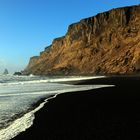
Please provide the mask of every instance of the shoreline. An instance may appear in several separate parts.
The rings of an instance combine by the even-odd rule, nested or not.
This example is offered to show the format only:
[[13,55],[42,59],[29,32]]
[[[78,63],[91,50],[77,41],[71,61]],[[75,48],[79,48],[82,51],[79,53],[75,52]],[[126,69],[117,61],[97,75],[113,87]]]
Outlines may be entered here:
[[6,127],[1,129],[0,132],[0,140],[4,140],[4,139],[6,140],[11,139],[20,134],[20,133],[25,131],[32,126],[33,122],[35,118],[35,113],[42,108],[43,108],[43,106],[48,102],[46,101],[53,98],[53,95],[51,95],[45,98],[42,98],[35,103],[31,105],[31,109],[30,107],[26,112],[22,112],[22,113],[16,115],[15,119],[13,120],[11,124],[10,124]]
[[[115,87],[107,87],[85,91],[79,91],[75,92],[58,94],[56,98],[50,99],[48,101],[39,111],[35,113],[35,119],[33,124],[30,128],[16,136],[13,140],[23,140],[27,139],[42,140],[59,140],[57,139],[66,140],[72,140],[101,139],[118,139],[122,138],[125,139],[130,137],[134,139],[136,137],[140,135],[132,133],[134,129],[138,130],[140,118],[140,114],[139,110],[140,104],[140,98],[139,89],[140,79],[136,77],[130,78],[126,78],[113,78],[107,79],[108,83],[106,81],[106,79],[96,79],[83,81],[79,84],[90,84],[109,83],[113,81],[116,85]],[[137,126],[130,127],[129,123]]]

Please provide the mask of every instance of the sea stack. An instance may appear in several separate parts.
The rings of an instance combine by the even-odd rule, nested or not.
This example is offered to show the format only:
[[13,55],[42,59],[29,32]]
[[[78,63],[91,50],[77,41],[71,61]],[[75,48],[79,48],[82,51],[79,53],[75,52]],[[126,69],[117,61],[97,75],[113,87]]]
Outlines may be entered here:
[[6,68],[3,73],[5,75],[9,74],[8,70]]
[[44,51],[38,56],[31,57],[29,63],[27,67],[23,72],[24,74],[45,75],[85,75],[89,74],[93,75],[100,74],[132,74],[140,72],[140,5],[136,5],[138,6],[133,6],[115,9],[102,13],[98,14],[95,16],[84,19],[76,23],[70,25],[67,32],[65,36],[54,39],[54,40],[50,46],[46,47]]

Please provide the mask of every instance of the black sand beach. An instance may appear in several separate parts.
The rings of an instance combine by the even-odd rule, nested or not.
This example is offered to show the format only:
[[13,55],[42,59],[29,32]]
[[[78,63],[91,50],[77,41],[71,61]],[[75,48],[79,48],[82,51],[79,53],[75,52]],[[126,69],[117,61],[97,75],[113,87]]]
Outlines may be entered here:
[[52,99],[40,110],[35,114],[36,117],[33,126],[24,132],[23,132],[12,140],[118,140],[122,139],[125,140],[129,139],[134,140],[140,140],[140,80],[137,76],[133,77],[125,77],[113,77],[106,79],[106,78],[91,80],[80,82],[80,84],[115,84],[115,87],[109,87],[79,92],[67,93],[58,95],[56,98]]

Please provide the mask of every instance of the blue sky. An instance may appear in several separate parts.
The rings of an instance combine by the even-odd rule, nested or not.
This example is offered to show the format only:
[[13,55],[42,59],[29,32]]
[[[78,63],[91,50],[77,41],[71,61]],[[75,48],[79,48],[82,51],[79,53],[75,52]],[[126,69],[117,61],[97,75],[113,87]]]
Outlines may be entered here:
[[50,45],[53,39],[57,37],[63,36],[66,32],[69,25],[80,20],[80,19],[92,16],[98,13],[106,11],[115,8],[125,6],[140,4],[140,0],[106,0],[108,1],[102,0],[0,0],[0,72],[4,70],[4,68],[8,68],[10,72],[19,71],[24,69],[27,65],[30,57],[35,55],[39,55],[40,52],[43,51],[46,46]]

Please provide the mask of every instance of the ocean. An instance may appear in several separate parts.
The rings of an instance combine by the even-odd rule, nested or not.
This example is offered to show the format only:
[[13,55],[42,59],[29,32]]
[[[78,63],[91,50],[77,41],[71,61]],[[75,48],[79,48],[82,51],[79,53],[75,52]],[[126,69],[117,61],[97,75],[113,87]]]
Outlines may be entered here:
[[71,81],[75,81],[87,79],[101,78],[103,76],[89,77],[77,77],[79,76],[73,77],[50,77],[32,76],[34,75],[26,76],[25,76],[3,75],[0,75],[0,140],[10,140],[21,132],[24,131],[32,125],[35,118],[35,112],[42,108],[47,102],[47,100],[51,98],[55,98],[57,95],[62,93],[78,91],[87,90],[104,87],[108,86],[110,85],[78,85],[64,84],[64,82]]

